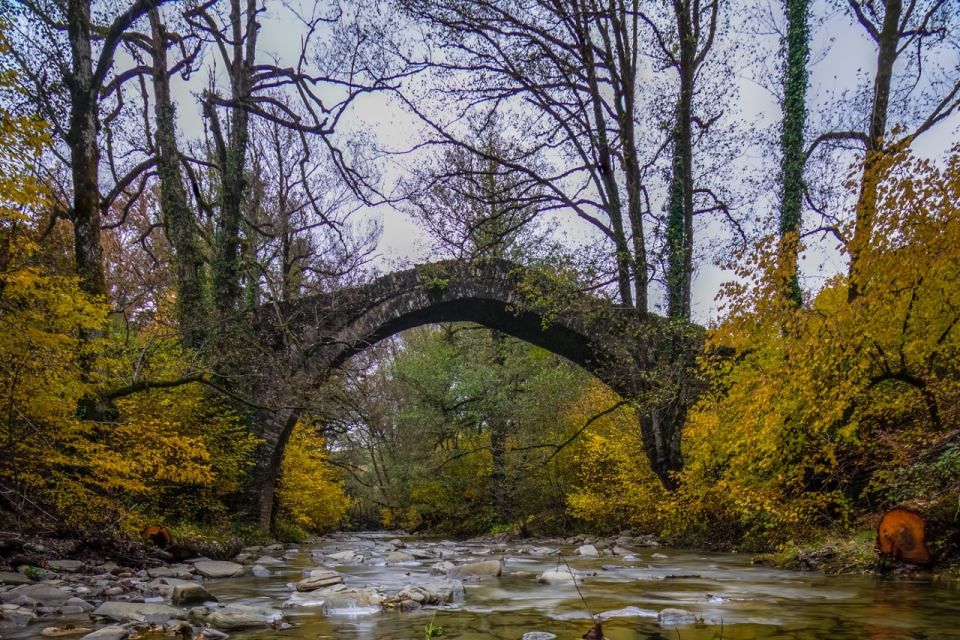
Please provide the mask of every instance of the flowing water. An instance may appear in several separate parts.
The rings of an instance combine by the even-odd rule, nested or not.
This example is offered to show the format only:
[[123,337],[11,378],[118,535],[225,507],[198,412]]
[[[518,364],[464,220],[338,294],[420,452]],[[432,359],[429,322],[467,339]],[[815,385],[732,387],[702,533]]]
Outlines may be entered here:
[[[583,601],[572,583],[547,585],[537,582],[538,573],[564,566],[559,556],[532,556],[518,544],[500,546],[406,538],[407,552],[419,551],[452,559],[455,564],[501,556],[505,560],[503,576],[465,582],[465,597],[453,604],[411,612],[379,611],[363,607],[285,609],[292,629],[248,634],[253,638],[415,640],[423,637],[427,624],[444,627],[443,638],[519,640],[527,632],[547,632],[560,640],[580,638],[592,625],[587,608],[602,617],[605,637],[614,640],[785,639],[880,640],[960,638],[960,585],[927,577],[887,579],[864,576],[828,576],[753,566],[748,556],[657,548],[637,548],[626,557],[579,558],[571,546],[553,544],[575,571],[597,573],[581,583]],[[305,570],[339,550],[358,549],[368,556],[361,564],[324,562],[346,576],[347,586],[374,586],[387,591],[420,581],[437,580],[428,570],[439,558],[385,564],[380,552],[392,534],[366,534],[329,539],[319,548],[302,547],[268,578],[247,577],[209,582],[207,587],[223,601],[281,606]],[[666,608],[683,609],[697,620],[675,625],[668,620],[658,621],[657,613]]]

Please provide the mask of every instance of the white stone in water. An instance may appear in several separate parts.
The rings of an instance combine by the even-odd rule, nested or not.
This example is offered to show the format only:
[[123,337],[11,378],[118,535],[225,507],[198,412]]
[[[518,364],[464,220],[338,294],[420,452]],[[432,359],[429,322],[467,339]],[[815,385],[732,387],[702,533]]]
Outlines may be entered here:
[[254,564],[267,565],[271,565],[275,566],[284,564],[284,562],[275,558],[271,556],[262,556],[256,560]]
[[535,631],[533,632],[528,632],[523,634],[520,640],[553,640],[558,637],[554,633]]
[[667,608],[662,610],[658,614],[658,623],[662,626],[676,626],[693,624],[697,622],[697,618],[695,614],[686,610],[674,608]]
[[538,582],[546,584],[559,584],[568,583],[572,584],[576,580],[582,581],[582,576],[572,573],[569,569],[546,570],[538,576]]
[[269,569],[261,565],[255,565],[251,568],[251,572],[255,577],[262,578],[269,577],[272,575]]
[[595,546],[591,544],[587,544],[580,546],[577,550],[577,554],[585,557],[599,557],[599,552]]

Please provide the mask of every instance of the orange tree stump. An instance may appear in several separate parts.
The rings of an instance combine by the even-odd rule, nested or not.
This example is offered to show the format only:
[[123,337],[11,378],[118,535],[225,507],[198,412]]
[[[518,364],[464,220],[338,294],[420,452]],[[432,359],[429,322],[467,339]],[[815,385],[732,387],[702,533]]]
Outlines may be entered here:
[[918,565],[929,565],[932,559],[927,546],[926,533],[926,523],[924,518],[912,510],[901,507],[896,507],[885,514],[879,524],[877,534],[878,550],[880,554],[891,557],[895,560]]

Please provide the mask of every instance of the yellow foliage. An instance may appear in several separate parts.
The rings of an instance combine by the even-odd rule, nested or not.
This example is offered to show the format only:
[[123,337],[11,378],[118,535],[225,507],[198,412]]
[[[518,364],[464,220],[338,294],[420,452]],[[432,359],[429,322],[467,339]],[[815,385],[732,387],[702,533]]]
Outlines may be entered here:
[[880,198],[870,244],[862,249],[857,266],[860,295],[849,301],[846,277],[837,277],[805,308],[795,308],[779,296],[776,287],[781,280],[773,241],[761,247],[742,275],[746,281],[728,290],[729,316],[711,335],[711,346],[732,349],[737,356],[707,365],[714,387],[690,415],[684,434],[685,467],[677,499],[686,519],[673,532],[723,529],[763,547],[810,534],[814,526],[845,521],[860,499],[864,478],[905,463],[904,449],[922,458],[926,445],[942,440],[957,420],[960,403],[960,337],[956,329],[960,315],[960,155],[953,153],[942,168],[902,153],[888,156],[880,167]]
[[[643,454],[643,445],[636,413],[632,407],[625,406],[594,421],[577,450],[576,461],[579,470],[577,488],[567,494],[567,509],[570,514],[588,523],[594,530],[606,532],[618,531],[626,527],[634,527],[647,531],[658,531],[660,526],[658,508],[664,499],[665,492],[660,481],[652,471]],[[571,428],[577,428],[595,415],[616,404],[620,400],[616,394],[596,380],[592,380],[582,396],[568,410],[565,417]]]
[[281,519],[314,532],[322,532],[339,527],[351,505],[350,499],[346,494],[334,468],[329,464],[324,440],[310,424],[300,422],[295,426],[289,438],[282,462],[278,490]]

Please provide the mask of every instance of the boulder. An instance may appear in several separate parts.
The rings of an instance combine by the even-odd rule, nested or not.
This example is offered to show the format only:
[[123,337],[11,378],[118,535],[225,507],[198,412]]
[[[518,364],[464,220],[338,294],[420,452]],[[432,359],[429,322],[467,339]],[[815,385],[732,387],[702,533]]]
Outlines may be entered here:
[[245,572],[245,567],[238,563],[227,561],[201,560],[193,564],[197,573],[206,578],[213,579],[235,577],[240,575]]
[[269,607],[264,607],[233,604],[220,607],[196,607],[189,610],[189,620],[195,624],[208,625],[220,630],[231,631],[269,626],[281,620],[283,615],[280,611]]
[[185,584],[178,584],[174,586],[170,596],[173,605],[187,605],[200,604],[206,602],[216,602],[217,598],[212,595],[200,583],[194,582],[190,582]]
[[463,583],[459,580],[438,580],[419,583],[406,586],[397,594],[396,599],[402,602],[406,600],[414,601],[422,605],[442,605],[462,600],[464,595]]
[[55,571],[71,573],[79,571],[83,566],[83,562],[78,560],[51,560],[47,562],[47,567]]
[[0,599],[3,602],[11,602],[22,596],[36,601],[45,606],[55,607],[63,605],[73,594],[63,589],[47,584],[28,584],[16,587],[0,594]]
[[372,588],[354,588],[341,584],[311,592],[312,597],[325,599],[327,608],[374,607],[381,607],[386,598],[382,593]]
[[586,544],[581,546],[577,550],[577,554],[586,557],[599,557],[600,554],[598,550],[594,545],[590,544]]
[[329,558],[337,561],[352,562],[357,561],[357,553],[351,550],[350,550],[329,554]]
[[12,626],[21,628],[26,626],[37,618],[37,614],[25,607],[12,608],[0,610],[0,623],[3,623],[3,626]]
[[403,549],[406,545],[400,539],[396,538],[386,543],[392,546],[396,549]]
[[318,570],[314,570],[305,578],[297,583],[296,588],[298,592],[309,592],[343,583],[344,579],[342,575],[334,571]]
[[0,585],[22,585],[33,584],[33,580],[26,576],[20,573],[14,572],[0,571]]
[[120,622],[162,622],[172,619],[183,619],[184,611],[167,605],[154,603],[143,603],[112,601],[107,601],[98,607],[90,616],[107,618]]
[[396,551],[389,553],[385,556],[385,560],[389,563],[393,563],[413,561],[415,559],[414,556],[408,553],[400,551]]
[[271,556],[260,556],[255,562],[256,564],[268,566],[272,566],[283,565],[284,563],[283,561],[278,559]]
[[494,577],[502,575],[503,563],[501,560],[489,560],[464,564],[457,568],[456,573],[460,576],[466,577],[475,576],[492,576]]
[[251,568],[251,572],[255,577],[262,578],[270,577],[272,575],[269,569],[262,565],[255,565]]
[[557,637],[554,633],[535,631],[533,632],[527,632],[522,635],[521,640],[553,640]]

